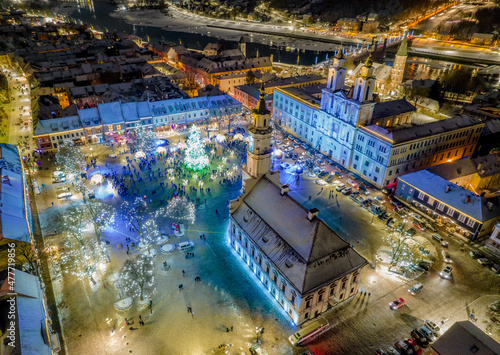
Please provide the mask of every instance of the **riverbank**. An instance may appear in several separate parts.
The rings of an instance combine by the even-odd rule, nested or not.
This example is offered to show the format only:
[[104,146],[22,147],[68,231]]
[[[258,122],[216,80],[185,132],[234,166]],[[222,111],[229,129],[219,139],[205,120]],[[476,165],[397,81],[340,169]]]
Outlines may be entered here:
[[157,27],[169,31],[192,33],[200,34],[223,39],[230,41],[238,41],[243,35],[247,42],[259,43],[284,49],[304,51],[333,52],[338,49],[339,45],[310,40],[304,40],[281,36],[262,34],[255,32],[249,33],[249,30],[241,31],[212,26],[208,23],[212,20],[205,18],[201,19],[196,17],[190,17],[171,10],[169,15],[164,15],[158,10],[149,10],[133,11],[115,10],[109,16],[120,19],[131,25]]

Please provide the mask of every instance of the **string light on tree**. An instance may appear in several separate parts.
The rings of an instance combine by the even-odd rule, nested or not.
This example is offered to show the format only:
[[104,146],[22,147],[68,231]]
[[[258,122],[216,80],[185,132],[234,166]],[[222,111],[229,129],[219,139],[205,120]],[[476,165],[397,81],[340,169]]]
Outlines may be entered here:
[[204,146],[201,140],[200,135],[197,131],[195,125],[193,125],[190,132],[186,145],[187,145],[186,154],[184,161],[187,168],[194,170],[201,170],[209,165],[209,160],[206,154]]
[[145,296],[153,293],[155,288],[154,267],[153,259],[146,255],[140,254],[134,259],[127,259],[120,273],[120,283],[123,289],[124,293],[128,296],[137,298],[141,301],[143,301]]

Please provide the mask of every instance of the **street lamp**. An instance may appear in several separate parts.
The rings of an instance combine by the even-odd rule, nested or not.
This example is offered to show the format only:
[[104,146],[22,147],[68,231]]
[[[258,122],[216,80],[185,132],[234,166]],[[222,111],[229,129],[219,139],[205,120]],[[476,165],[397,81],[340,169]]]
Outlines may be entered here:
[[90,146],[90,150],[91,154],[93,160],[94,159],[93,150],[92,146],[91,148]]

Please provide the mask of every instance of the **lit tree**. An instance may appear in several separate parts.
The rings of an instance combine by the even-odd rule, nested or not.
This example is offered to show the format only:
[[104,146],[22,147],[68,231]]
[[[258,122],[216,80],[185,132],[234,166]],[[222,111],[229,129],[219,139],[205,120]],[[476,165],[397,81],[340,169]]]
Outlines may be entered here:
[[73,179],[75,184],[75,188],[79,191],[83,193],[85,190],[85,185],[83,179],[81,179],[80,174],[86,170],[86,163],[84,155],[81,151],[79,147],[74,144],[72,140],[66,139],[63,143],[59,145],[58,150],[55,157],[60,170],[64,172],[68,179]]
[[153,239],[159,235],[159,229],[154,218],[152,218],[148,209],[147,203],[142,197],[136,197],[136,199],[131,202],[126,201],[121,205],[120,212],[120,218],[126,222],[128,226],[138,233],[142,243],[145,246],[150,244]]
[[[38,260],[33,247],[31,243],[18,243],[15,255],[16,267],[24,271],[33,275],[38,275]],[[28,238],[29,241],[29,235]]]
[[136,129],[137,144],[136,142],[138,151],[142,151],[146,156],[150,156],[154,154],[156,150],[157,146],[157,139],[154,131],[147,128],[141,125]]
[[95,234],[98,240],[101,240],[103,232],[108,226],[114,226],[116,212],[113,206],[102,202],[96,199],[88,199],[84,196],[84,212],[86,216],[93,226]]
[[121,284],[125,293],[129,296],[134,297],[138,297],[143,302],[145,293],[151,294],[153,292],[155,283],[153,272],[154,268],[153,259],[147,255],[139,254],[136,259],[127,259],[120,274]]
[[201,140],[200,135],[197,131],[195,125],[193,125],[189,136],[186,145],[187,145],[186,154],[184,161],[188,169],[201,170],[209,165],[209,160],[206,154],[204,146]]
[[175,222],[182,223],[180,222],[192,223],[192,225],[195,221],[195,207],[194,203],[189,201],[186,197],[183,196],[181,197],[178,196],[173,198],[169,201],[167,206],[163,210],[163,216],[164,216]]
[[390,252],[390,265],[389,270],[395,266],[406,266],[410,264],[415,262],[418,249],[418,245],[417,241],[410,236],[403,232],[393,231],[383,238],[391,247]]
[[89,222],[85,215],[85,211],[83,205],[74,205],[67,208],[58,219],[60,225],[66,233],[68,238],[65,244],[66,251],[61,256],[61,261],[69,269],[65,271],[76,275],[80,280],[87,276],[93,284],[96,284],[93,274],[97,271],[97,267],[100,262],[107,259],[107,252],[105,244],[95,238],[89,238],[84,236],[84,232]]

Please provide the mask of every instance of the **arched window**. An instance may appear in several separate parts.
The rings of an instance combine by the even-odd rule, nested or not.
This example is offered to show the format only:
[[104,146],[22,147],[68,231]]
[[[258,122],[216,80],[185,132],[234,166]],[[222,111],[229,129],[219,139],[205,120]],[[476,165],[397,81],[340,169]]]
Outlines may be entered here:
[[370,91],[370,85],[368,85],[366,89],[365,96],[365,97],[364,101],[368,100],[368,96]]

